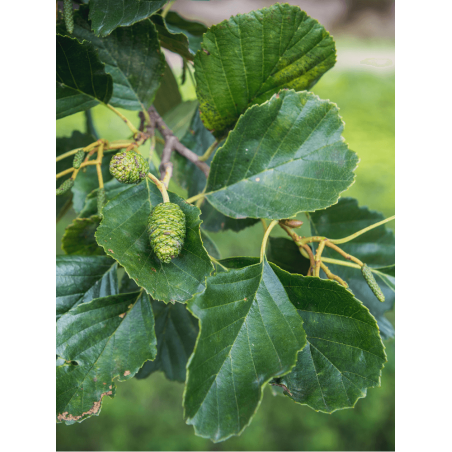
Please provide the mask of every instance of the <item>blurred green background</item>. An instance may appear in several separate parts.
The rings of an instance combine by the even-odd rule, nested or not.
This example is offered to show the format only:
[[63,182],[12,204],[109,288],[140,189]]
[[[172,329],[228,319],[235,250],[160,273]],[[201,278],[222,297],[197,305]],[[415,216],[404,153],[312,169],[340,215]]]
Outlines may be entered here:
[[[182,404],[183,384],[168,382],[160,371],[144,380],[132,380],[118,385],[115,399],[104,398],[101,415],[71,426],[57,425],[57,450],[136,451],[167,450],[310,450],[316,451],[394,450],[394,386],[395,380],[394,341],[387,341],[388,363],[383,371],[381,388],[370,389],[366,398],[359,401],[354,410],[342,410],[329,415],[315,412],[306,406],[297,405],[289,398],[273,395],[270,388],[266,388],[262,403],[250,426],[241,435],[217,444],[194,435],[193,428],[184,423]],[[354,23],[360,18],[348,11],[340,22],[332,24],[330,30],[335,31],[338,53],[338,64],[323,77],[312,90],[321,97],[336,102],[346,124],[343,136],[360,158],[355,184],[343,195],[356,197],[360,203],[389,216],[395,213],[394,188],[394,52],[393,27],[383,33],[367,35],[370,25],[362,32]],[[262,226],[258,224],[237,234],[232,232],[210,234],[217,244],[223,257],[239,255],[258,255],[262,234]],[[111,140],[127,137],[130,130],[105,107],[93,108],[93,117],[100,136]],[[85,131],[84,114],[78,114],[57,121],[57,137],[70,136],[73,130]],[[187,15],[187,6],[190,2],[180,2],[181,14],[204,21],[208,24],[219,21],[206,11]],[[57,225],[57,255],[62,253],[60,245],[63,231],[76,215],[70,210]],[[193,86],[188,80],[181,89],[184,100],[195,99]],[[238,4],[232,0],[228,8],[223,4],[223,19],[243,11],[233,6]],[[328,16],[324,21],[308,8],[313,2],[296,1],[300,6],[322,23],[328,22]],[[271,3],[252,0],[248,11]],[[180,68],[172,55],[170,61],[179,80]],[[391,10],[385,10],[382,17],[387,21],[392,21]],[[133,112],[124,112],[131,119],[138,116]],[[326,0],[317,3],[326,5],[338,2]],[[371,10],[375,21],[380,20],[377,12]],[[394,322],[394,313],[387,315]],[[172,8],[178,10],[179,1]],[[274,230],[276,235],[284,235]]]

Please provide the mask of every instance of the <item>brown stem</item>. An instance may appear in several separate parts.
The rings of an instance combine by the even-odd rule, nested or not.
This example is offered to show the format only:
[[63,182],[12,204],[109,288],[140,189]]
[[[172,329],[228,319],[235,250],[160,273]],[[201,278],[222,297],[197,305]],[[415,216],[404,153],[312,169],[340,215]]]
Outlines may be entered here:
[[[151,121],[155,122],[155,127],[157,128],[164,138],[165,142],[165,146],[171,146],[171,150],[175,150],[181,155],[191,162],[195,164],[204,173],[207,179],[209,173],[210,167],[204,162],[199,161],[199,156],[189,149],[182,144],[168,127],[161,116],[158,113],[152,105],[148,110]],[[164,177],[164,172],[161,176]],[[170,144],[167,143],[171,140]],[[162,163],[163,161],[163,155],[162,157]]]
[[278,383],[272,382],[273,383],[269,383],[271,384],[269,385],[276,386],[280,387],[290,395],[292,396],[292,394],[289,389],[288,389],[286,385]]

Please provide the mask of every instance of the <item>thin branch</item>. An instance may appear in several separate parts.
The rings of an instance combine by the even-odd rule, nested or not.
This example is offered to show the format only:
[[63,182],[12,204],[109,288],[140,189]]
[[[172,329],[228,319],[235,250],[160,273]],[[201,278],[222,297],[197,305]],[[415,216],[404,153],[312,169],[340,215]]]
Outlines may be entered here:
[[210,167],[205,163],[200,161],[198,155],[183,145],[177,138],[169,128],[166,124],[163,119],[158,113],[152,105],[149,109],[149,115],[151,119],[151,122],[154,121],[156,127],[164,138],[165,142],[165,146],[167,146],[170,139],[171,150],[175,150],[181,155],[196,165],[204,173],[207,179],[209,173]]
[[338,282],[346,288],[348,288],[348,284],[338,276],[332,273],[326,265],[322,262],[321,262],[320,266],[327,276],[330,279],[334,280]]
[[109,104],[106,104],[107,107],[122,119],[132,132],[134,135],[138,133],[139,132],[136,128],[131,122],[128,118],[127,118],[115,108]]
[[347,259],[355,262],[362,267],[364,265],[362,261],[361,261],[357,258],[347,253],[339,247],[331,242],[332,241],[328,240],[326,242],[326,246],[331,247],[329,248],[333,249]]
[[336,244],[340,244],[348,242],[361,235],[377,227],[395,219],[395,215],[369,226],[351,235],[341,239],[331,239],[331,242]]

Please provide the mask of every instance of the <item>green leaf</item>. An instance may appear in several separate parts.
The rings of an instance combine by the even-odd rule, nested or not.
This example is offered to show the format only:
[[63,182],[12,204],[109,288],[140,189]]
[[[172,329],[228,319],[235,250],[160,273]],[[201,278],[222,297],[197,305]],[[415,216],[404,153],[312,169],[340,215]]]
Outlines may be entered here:
[[337,202],[340,194],[354,183],[354,170],[359,162],[356,154],[350,150],[341,135],[344,124],[338,113],[338,106],[311,93],[283,90],[264,104],[251,107],[239,120],[235,128],[229,135],[224,145],[217,152],[212,162],[207,184],[206,195],[209,202],[222,213],[233,218],[245,217],[282,219],[291,217],[301,212],[323,209]]
[[[214,208],[209,202],[203,202],[201,209],[202,228],[211,232],[217,232],[230,229],[237,232],[256,223],[259,220],[253,219],[238,219],[227,217]],[[213,136],[204,126],[200,117],[199,110],[196,110],[191,121],[190,126],[183,138],[180,142],[198,155],[203,155],[215,140]],[[193,164],[184,158],[176,158],[177,166],[175,173],[178,183],[183,187],[188,189],[188,196],[193,196],[199,193],[204,189],[206,182],[204,173]],[[206,162],[210,165],[216,150],[213,155]]]
[[197,21],[189,20],[181,16],[175,11],[168,11],[165,19],[167,27],[171,32],[176,33],[180,32],[186,35],[188,39],[190,51],[194,54],[199,50],[201,50],[201,43],[203,38],[203,34],[207,31],[207,27],[202,23]]
[[88,256],[93,255],[105,255],[103,248],[98,245],[95,239],[95,232],[100,223],[101,217],[94,215],[88,218],[76,218],[66,229],[62,239],[62,249],[66,254],[73,255],[84,255]]
[[104,37],[111,33],[115,28],[128,26],[145,19],[160,9],[169,0],[155,0],[151,1],[141,0],[90,0],[90,18],[92,22],[92,28],[96,35]]
[[154,320],[149,297],[144,291],[135,293],[115,295],[96,299],[73,308],[58,320],[56,340],[58,356],[66,360],[66,364],[57,367],[57,420],[71,423],[80,422],[92,415],[99,415],[102,401],[104,395],[115,396],[115,380],[124,381],[133,377],[146,360],[154,359],[156,355],[156,339],[154,329]]
[[111,97],[113,89],[113,79],[105,70],[105,65],[101,62],[93,45],[89,42],[84,41],[80,43],[77,39],[57,34],[56,38],[57,42],[56,51],[57,58],[56,63],[56,81],[57,119],[91,108],[100,102],[108,103]]
[[135,281],[128,276],[125,272],[122,278],[121,277],[119,293],[129,293],[138,291],[140,288],[135,282]]
[[[132,110],[147,109],[152,104],[165,67],[165,58],[159,46],[157,31],[150,20],[145,20],[130,27],[115,30],[112,34],[103,39],[95,36],[91,30],[91,26],[88,16],[88,7],[82,5],[78,11],[74,13],[75,26],[72,35],[76,37],[81,41],[86,40],[92,43],[98,54],[100,59],[105,65],[105,71],[111,75],[113,82],[113,92],[109,102],[112,106]],[[67,34],[64,24],[60,23],[56,30],[62,34]]]
[[89,302],[95,298],[118,294],[117,268],[117,264],[110,258],[106,256],[56,256],[56,309],[57,319],[61,316],[80,304]]
[[[231,129],[239,118],[251,105],[264,103],[282,88],[288,88],[298,91],[309,90],[327,70],[334,66],[336,58],[335,44],[327,31],[315,20],[311,18],[297,6],[276,4],[271,7],[236,16],[211,27],[203,38],[202,46],[203,50],[197,53],[195,59],[195,73],[197,84],[197,96],[200,103],[201,116],[206,127],[213,132],[216,137],[222,137]],[[255,127],[261,131],[266,127]]]
[[157,358],[153,361],[147,361],[137,374],[135,378],[144,379],[154,372],[159,370],[163,371],[169,380],[184,382],[186,375],[186,365],[189,358],[193,351],[198,333],[198,322],[190,313],[183,304],[177,303],[173,305],[153,300],[151,303],[155,319],[155,330],[157,338]]
[[291,273],[306,275],[309,269],[310,264],[309,260],[303,257],[300,253],[299,249],[292,240],[280,237],[269,237],[269,246],[267,250],[267,259],[282,269]]
[[[97,198],[98,188],[96,188],[86,196],[85,201],[83,208],[79,213],[80,217],[88,217],[97,214],[98,210],[97,205]],[[113,178],[103,185],[104,187],[107,201],[111,199],[120,193],[130,188],[127,184],[123,184],[118,181],[114,178]]]
[[[344,251],[356,257],[369,266],[374,272],[376,278],[385,296],[385,302],[380,302],[374,295],[364,279],[361,270],[327,263],[328,268],[347,282],[354,295],[368,307],[378,323],[382,338],[386,339],[394,336],[394,328],[384,314],[393,308],[395,299],[395,240],[393,232],[384,225],[359,236],[350,242],[339,245]],[[324,236],[334,239],[346,237],[366,227],[383,220],[384,216],[379,212],[371,211],[366,207],[359,207],[356,199],[350,198],[341,198],[337,204],[324,211],[314,213],[310,215],[312,234]],[[322,256],[344,260],[340,255],[326,247]]]
[[291,301],[302,318],[307,337],[307,345],[298,355],[298,360],[294,369],[279,380],[290,392],[284,393],[297,402],[309,406],[317,411],[329,413],[341,409],[354,407],[358,399],[366,396],[367,388],[380,386],[381,371],[386,361],[385,348],[381,340],[377,323],[366,307],[347,290],[334,281],[291,274],[272,266]]
[[[62,137],[56,139],[56,157],[57,157],[71,150],[81,147],[85,147],[96,140],[89,134],[85,134],[78,131],[73,131],[71,137]],[[73,193],[72,190],[63,195],[57,196],[56,199],[56,215],[57,219],[61,218],[72,204]],[[73,159],[71,156],[57,162],[56,163],[56,174],[72,167]],[[58,179],[56,182],[56,187],[58,188],[64,180],[68,179],[71,175],[69,174]],[[79,177],[83,175],[83,173],[79,173]]]
[[162,116],[166,115],[169,111],[176,107],[182,102],[182,98],[179,89],[177,81],[171,69],[168,64],[165,64],[165,70],[161,79],[160,87],[157,91],[153,104],[156,109],[159,113]]
[[206,290],[188,302],[188,308],[200,321],[200,332],[194,353],[189,361],[186,387],[184,395],[185,416],[188,424],[194,425],[196,434],[211,439],[216,442],[241,433],[250,422],[260,403],[264,385],[273,377],[285,375],[295,365],[297,353],[307,344],[301,320],[268,262],[264,262],[239,270],[233,270],[208,278]]
[[166,23],[164,18],[160,15],[156,14],[151,17],[151,19],[157,29],[159,41],[161,46],[173,52],[178,54],[184,58],[191,60],[193,60],[193,55],[189,49],[189,44],[187,36],[183,33],[176,31],[174,32],[169,30]]
[[180,206],[186,217],[187,233],[181,254],[168,264],[161,263],[155,255],[150,245],[147,229],[148,217],[153,207],[162,202],[161,194],[154,184],[147,179],[138,185],[130,186],[118,195],[110,199],[103,210],[103,219],[96,233],[97,242],[104,247],[106,253],[118,261],[125,269],[127,273],[139,286],[144,288],[155,299],[167,302],[172,301],[183,302],[192,297],[194,293],[203,290],[205,278],[212,270],[211,262],[202,244],[199,226],[199,209],[187,203],[175,194],[169,193],[170,201]]

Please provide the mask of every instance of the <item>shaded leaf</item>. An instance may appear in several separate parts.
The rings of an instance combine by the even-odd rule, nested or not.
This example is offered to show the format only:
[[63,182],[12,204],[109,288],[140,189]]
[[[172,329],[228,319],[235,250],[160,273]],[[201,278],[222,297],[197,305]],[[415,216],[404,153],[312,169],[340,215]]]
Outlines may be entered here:
[[[117,29],[107,37],[103,39],[95,36],[91,30],[91,26],[88,16],[89,6],[81,6],[79,10],[73,14],[75,25],[72,35],[76,37],[81,41],[86,40],[92,43],[98,54],[100,59],[105,65],[105,71],[111,75],[113,82],[113,92],[109,102],[112,106],[132,110],[147,109],[152,104],[165,67],[165,58],[159,45],[157,32],[151,20],[145,20],[130,27]],[[66,28],[62,22],[57,28],[58,32],[66,34]]]
[[232,435],[240,434],[250,422],[260,403],[263,387],[272,377],[284,375],[295,365],[297,353],[307,344],[301,320],[268,262],[264,262],[238,270],[233,270],[208,278],[206,290],[189,301],[188,308],[200,321],[200,333],[194,353],[189,361],[186,388],[184,395],[185,416],[188,424],[194,425],[196,434],[217,441],[225,440]]
[[57,421],[80,422],[92,415],[99,415],[102,401],[104,395],[115,396],[115,380],[124,381],[133,377],[146,360],[154,359],[156,355],[156,339],[154,329],[154,320],[149,297],[145,292],[137,292],[130,294],[122,294],[96,299],[73,308],[57,321],[57,355],[66,360],[66,364],[57,367]]
[[[79,214],[82,217],[88,217],[97,214],[98,210],[97,203],[97,198],[98,188],[96,188],[86,196],[84,205],[82,209]],[[107,201],[122,192],[130,188],[127,184],[123,184],[118,181],[114,178],[110,178],[112,179],[104,184],[104,187]]]
[[92,22],[92,28],[96,35],[104,37],[110,34],[115,28],[128,26],[145,19],[160,9],[169,0],[155,0],[151,1],[141,0],[90,0],[90,18]]
[[[298,91],[309,90],[327,70],[334,66],[336,59],[335,43],[327,31],[315,20],[311,18],[297,6],[276,4],[271,7],[236,16],[211,27],[203,37],[202,50],[195,57],[195,73],[197,84],[197,96],[200,103],[201,117],[207,128],[212,131],[216,137],[222,137],[231,129],[239,118],[251,105],[260,104],[268,100],[283,87]],[[266,128],[257,127],[260,131]]]
[[159,41],[161,46],[173,52],[178,54],[184,58],[188,59],[193,60],[193,55],[189,49],[189,44],[187,36],[185,34],[178,31],[170,31],[168,28],[164,18],[160,15],[156,14],[151,17],[151,19],[157,29]]
[[105,255],[103,248],[98,245],[95,239],[95,232],[100,223],[101,218],[96,215],[87,218],[76,218],[66,229],[62,239],[62,249],[66,254],[73,255],[83,255],[87,256],[94,255]]
[[386,361],[385,348],[381,340],[377,323],[366,307],[347,290],[336,282],[317,278],[290,274],[276,267],[272,267],[285,289],[291,301],[302,318],[308,344],[299,354],[296,366],[290,373],[282,377],[279,382],[285,385],[291,393],[284,393],[300,404],[305,404],[318,411],[329,413],[341,409],[354,407],[358,399],[366,396],[367,388],[380,386],[381,371]]
[[159,113],[162,116],[166,115],[169,111],[176,107],[181,103],[182,103],[182,99],[176,79],[171,69],[167,63],[165,65],[165,70],[161,79],[160,87],[157,91],[153,104],[156,109]]
[[153,300],[152,305],[153,312],[155,319],[155,329],[157,340],[157,358],[153,361],[147,361],[137,374],[136,378],[141,379],[145,378],[154,372],[159,370],[163,371],[168,379],[183,382],[185,381],[187,361],[193,351],[198,333],[198,322],[190,313],[183,304],[177,303],[173,305]]
[[207,27],[203,23],[196,21],[187,19],[181,16],[175,11],[168,11],[165,19],[167,27],[171,32],[175,33],[179,32],[183,33],[187,36],[188,40],[189,46],[190,51],[194,54],[201,49],[201,45],[203,34],[207,31]]
[[57,86],[56,93],[57,119],[91,108],[100,102],[108,103],[111,97],[113,89],[113,79],[105,70],[105,65],[101,62],[93,44],[85,41],[81,43],[75,38],[56,34],[57,43],[56,50],[56,78]]
[[292,240],[280,237],[269,237],[269,246],[267,250],[267,259],[282,269],[291,273],[306,275],[309,269],[310,264],[309,260],[305,258],[301,255],[298,247]]
[[140,288],[135,282],[135,281],[128,276],[125,272],[122,278],[121,277],[119,293],[129,293],[138,291]]
[[57,319],[74,307],[82,303],[86,303],[96,298],[118,294],[117,268],[117,264],[110,258],[106,256],[56,256],[56,309]]
[[148,217],[152,208],[163,201],[161,194],[154,184],[147,179],[138,185],[130,186],[116,196],[110,199],[103,209],[103,218],[101,224],[96,233],[96,239],[106,252],[123,266],[128,274],[139,286],[144,288],[153,298],[167,302],[172,301],[183,302],[192,297],[194,293],[203,290],[205,277],[210,274],[212,267],[210,260],[202,244],[199,227],[199,209],[188,204],[175,194],[169,193],[171,203],[179,205],[186,217],[187,233],[181,254],[168,264],[161,263],[155,255],[150,245],[147,230]]
[[289,218],[300,212],[312,211],[325,208],[337,202],[339,195],[353,183],[358,159],[355,153],[349,149],[341,136],[344,124],[335,104],[320,99],[312,93],[283,90],[264,104],[251,107],[239,120],[223,146],[217,152],[212,162],[207,184],[206,195],[209,202],[223,214],[236,218],[250,217],[255,218]]
[[[394,233],[383,225],[359,236],[350,242],[339,245],[344,251],[356,257],[369,266],[373,271],[377,270],[375,276],[385,296],[385,302],[380,302],[374,295],[364,279],[361,270],[332,264],[327,264],[330,270],[345,280],[356,297],[364,303],[378,322],[382,338],[386,339],[394,336],[394,329],[390,322],[385,318],[385,313],[393,308],[395,299],[395,242]],[[316,212],[310,215],[311,226],[313,235],[319,235],[334,239],[346,237],[366,227],[383,220],[384,216],[379,212],[371,211],[366,207],[359,207],[356,199],[350,198],[341,198],[337,204],[324,211]],[[340,255],[326,247],[322,256],[338,259],[343,259]]]

